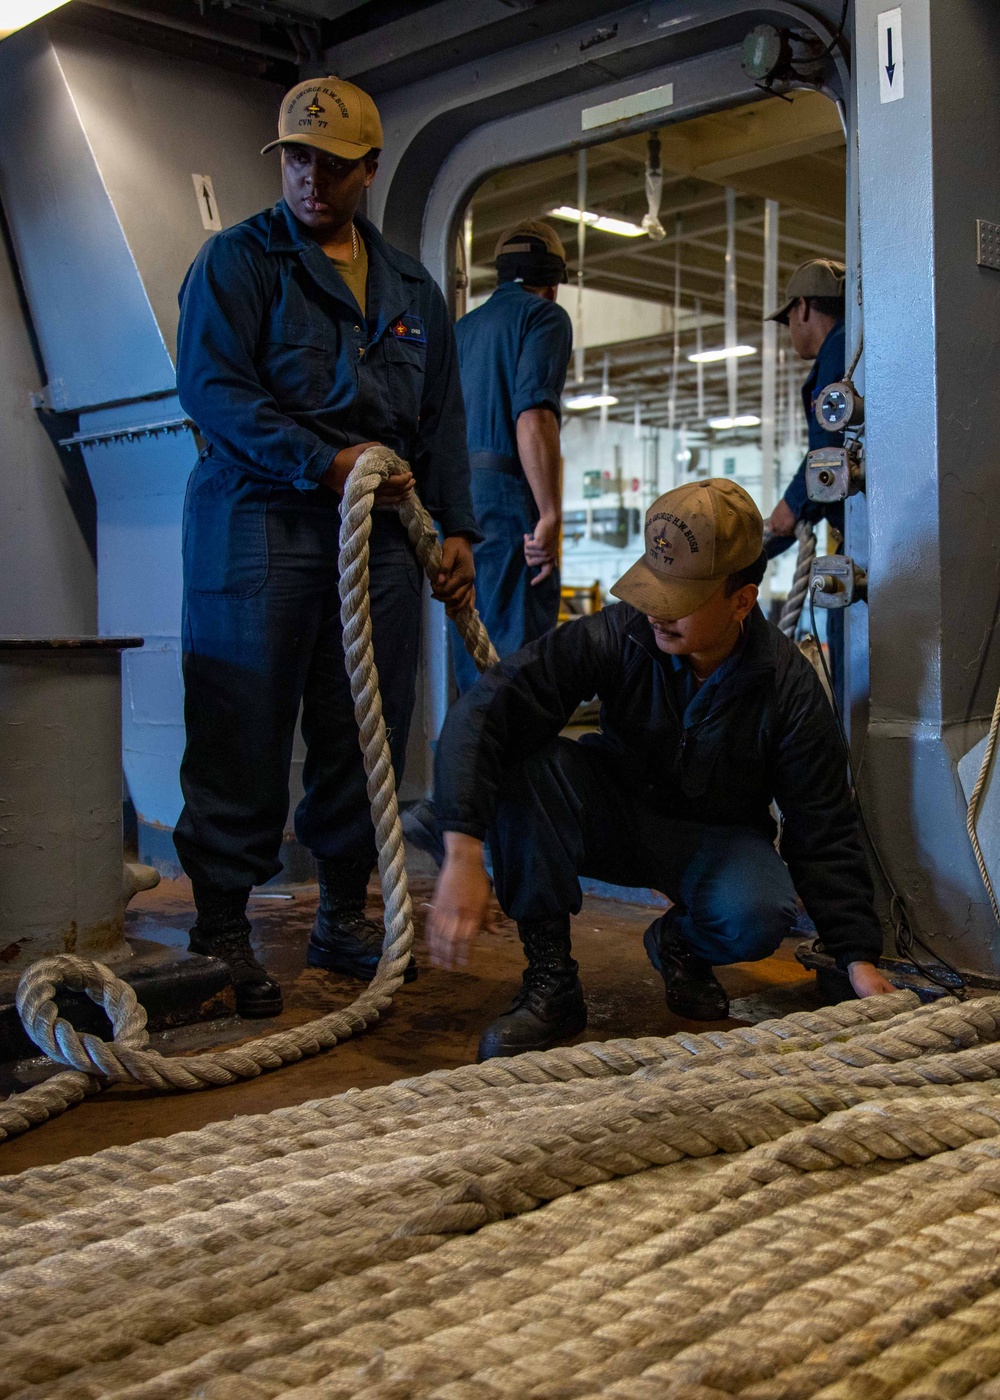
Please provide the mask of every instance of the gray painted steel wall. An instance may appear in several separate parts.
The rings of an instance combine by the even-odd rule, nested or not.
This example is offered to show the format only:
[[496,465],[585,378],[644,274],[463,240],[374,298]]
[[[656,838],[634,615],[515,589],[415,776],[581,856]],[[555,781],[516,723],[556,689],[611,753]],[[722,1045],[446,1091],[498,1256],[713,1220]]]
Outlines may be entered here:
[[23,317],[9,260],[0,245],[0,440],[0,558],[3,562],[4,581],[0,591],[0,636],[78,635],[97,632],[96,564],[69,500],[66,472],[68,464],[51,442],[30,403],[30,395],[42,387]]
[[[272,203],[280,191],[277,163],[258,154],[273,131],[281,89],[55,23],[34,25],[0,45],[0,189],[48,377],[48,393],[55,408],[78,412],[81,433],[98,432],[179,417],[173,362],[178,289],[184,273],[205,238],[191,173],[212,175],[224,224],[232,223]],[[144,635],[147,648],[129,655],[124,668],[124,767],[140,820],[140,854],[169,870],[174,859],[169,835],[182,806],[177,772],[184,739],[180,674],[181,516],[185,485],[198,451],[191,432],[83,448],[97,501],[98,628],[101,633]],[[10,418],[0,430],[6,447],[14,426]],[[33,527],[48,532],[51,521],[38,517]]]
[[1000,650],[995,637],[1000,576],[1000,532],[997,528],[997,443],[1000,438],[998,326],[1000,322],[1000,275],[976,266],[975,218],[1000,219],[996,174],[1000,158],[1000,97],[994,77],[1000,42],[992,0],[902,0],[905,97],[889,104],[880,102],[875,31],[883,0],[859,0],[856,16],[862,246],[865,302],[867,437],[870,532],[870,721],[864,758],[863,789],[895,880],[909,899],[913,921],[922,936],[965,969],[1000,975],[1000,941],[969,846],[956,761],[981,736],[1000,682]]

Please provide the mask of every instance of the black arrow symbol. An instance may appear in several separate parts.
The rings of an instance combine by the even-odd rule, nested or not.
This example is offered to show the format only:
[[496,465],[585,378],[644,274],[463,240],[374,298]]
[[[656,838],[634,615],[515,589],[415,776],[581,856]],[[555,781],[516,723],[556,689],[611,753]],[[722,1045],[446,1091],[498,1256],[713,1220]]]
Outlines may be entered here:
[[887,28],[887,55],[888,61],[886,66],[886,70],[890,86],[892,85],[894,75],[895,65],[893,61],[892,40],[892,28]]
[[211,223],[214,219],[214,213],[207,184],[203,183],[202,190],[202,195],[205,201],[207,217]]

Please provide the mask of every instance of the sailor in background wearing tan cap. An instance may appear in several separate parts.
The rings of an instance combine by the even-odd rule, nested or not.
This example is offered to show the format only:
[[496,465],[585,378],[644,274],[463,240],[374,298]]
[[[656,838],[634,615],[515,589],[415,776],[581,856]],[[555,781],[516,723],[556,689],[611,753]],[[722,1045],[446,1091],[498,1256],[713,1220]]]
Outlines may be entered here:
[[[729,1004],[712,966],[767,957],[791,930],[800,895],[824,943],[861,997],[893,990],[876,968],[882,945],[872,885],[833,715],[812,666],[755,605],[765,568],[762,520],[749,494],[729,479],[713,479],[680,487],[659,498],[646,513],[644,555],[611,590],[622,602],[564,625],[492,669],[451,708],[436,753],[436,803],[447,849],[428,924],[432,958],[445,966],[460,960],[485,916],[489,890],[481,853],[488,833],[499,904],[517,923],[527,962],[521,993],[481,1037],[480,1058],[545,1048],[583,1031],[588,1016],[571,948],[570,917],[582,908],[580,876],[662,891],[674,906],[647,928],[643,945],[664,982],[669,1010],[698,1021],[723,1019]],[[600,731],[576,742],[558,736],[579,702],[597,694],[602,702]],[[774,846],[773,800],[783,815],[780,855]]]
[[[279,873],[293,737],[301,703],[306,755],[295,834],[317,859],[322,897],[307,956],[310,964],[369,980],[380,956],[382,927],[365,917],[366,887],[377,854],[342,647],[337,571],[340,498],[349,471],[369,443],[385,443],[410,463],[413,471],[391,478],[376,494],[376,506],[396,505],[415,485],[444,536],[444,563],[434,591],[450,608],[463,604],[473,589],[472,543],[479,539],[470,496],[463,407],[452,325],[440,291],[422,265],[390,246],[357,208],[376,171],[383,138],[378,112],[368,94],[336,78],[297,84],[281,102],[278,139],[283,197],[277,205],[209,239],[182,286],[177,369],[180,400],[207,443],[189,482],[184,519],[184,662],[187,744],[180,775],[186,803],[174,836],[181,863],[192,880],[198,915],[189,946],[229,962],[242,1015],[273,1015],[282,1007],[280,989],[253,957],[245,911],[250,889]],[[423,576],[397,514],[387,509],[373,515],[370,568],[374,648],[396,776],[400,777],[414,699]]]
[[[811,371],[802,386],[801,395],[806,420],[809,450],[843,445],[843,433],[828,433],[818,422],[814,411],[817,397],[827,385],[843,379],[845,371],[845,265],[825,258],[814,258],[802,264],[791,276],[787,285],[784,304],[766,318],[787,326],[794,351],[801,359],[813,362]],[[842,541],[844,530],[844,503],[819,504],[808,500],[804,457],[767,524],[772,537],[767,548],[769,557],[774,558],[792,545],[797,523],[803,519],[816,523],[825,517]],[[843,702],[843,612],[833,611],[825,613],[834,691]]]

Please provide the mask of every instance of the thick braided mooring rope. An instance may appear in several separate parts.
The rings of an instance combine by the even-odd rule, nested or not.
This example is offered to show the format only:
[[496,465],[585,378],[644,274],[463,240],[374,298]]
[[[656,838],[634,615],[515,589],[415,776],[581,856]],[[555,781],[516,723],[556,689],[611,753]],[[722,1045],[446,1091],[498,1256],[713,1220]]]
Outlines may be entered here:
[[[112,1082],[131,1079],[156,1089],[197,1089],[233,1083],[317,1053],[367,1029],[387,1007],[402,982],[414,937],[394,779],[373,654],[368,587],[368,549],[374,493],[383,480],[407,467],[391,450],[377,445],[362,454],[347,480],[341,514],[339,580],[345,655],[360,736],[377,844],[386,933],[374,980],[352,1004],[309,1023],[227,1049],[189,1057],[168,1057],[147,1048],[146,1015],[131,988],[103,965],[68,954],[35,962],[21,977],[17,994],[18,1010],[27,1033],[51,1060],[72,1068],[0,1104],[0,1140],[29,1130]],[[111,1043],[75,1030],[56,1010],[55,995],[60,986],[83,991],[105,1009],[115,1033]],[[441,568],[442,549],[431,519],[414,492],[398,510],[424,572],[433,580]],[[466,646],[481,671],[498,660],[475,607],[465,607],[455,619]]]
[[[996,1400],[1000,1375],[1000,997],[922,1006],[902,993],[726,1033],[583,1047],[530,1057],[531,1079],[517,1079],[518,1062],[467,1067],[120,1148],[0,1179],[0,1396],[12,1400],[448,1400],[890,1400]],[[609,1051],[599,1077],[587,1077],[586,1051]]]
[[799,520],[795,532],[798,542],[798,549],[793,580],[779,618],[778,627],[788,638],[794,638],[808,592],[812,565],[816,552],[816,538],[812,525],[807,521]]

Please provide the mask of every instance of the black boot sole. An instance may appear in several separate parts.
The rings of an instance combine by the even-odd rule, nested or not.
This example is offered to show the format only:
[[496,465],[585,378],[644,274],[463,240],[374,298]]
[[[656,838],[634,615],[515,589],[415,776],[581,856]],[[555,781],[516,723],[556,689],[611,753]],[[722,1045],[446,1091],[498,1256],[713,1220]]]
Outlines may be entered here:
[[645,931],[643,938],[644,947],[651,963],[664,981],[666,1005],[672,1013],[685,1019],[708,1022],[728,1019],[729,1013],[728,997],[723,1004],[710,1005],[686,1000],[676,995],[671,989],[663,972],[662,961],[651,927]]
[[264,1019],[279,1016],[283,1010],[283,998],[280,992],[275,996],[264,999],[256,999],[251,1002],[243,1003],[237,988],[236,1003],[236,1010],[241,1019]]
[[[307,948],[306,965],[337,973],[367,983],[371,981],[375,975],[376,965],[369,965],[345,957],[335,952],[310,943]],[[418,968],[412,955],[403,974],[404,985],[411,983],[418,978]]]
[[580,1034],[586,1029],[588,1022],[587,1010],[584,1005],[579,1015],[554,1027],[551,1033],[531,1042],[508,1046],[493,1046],[485,1045],[485,1035],[481,1038],[477,1052],[477,1062],[481,1063],[491,1058],[510,1058],[524,1053],[550,1050]]

